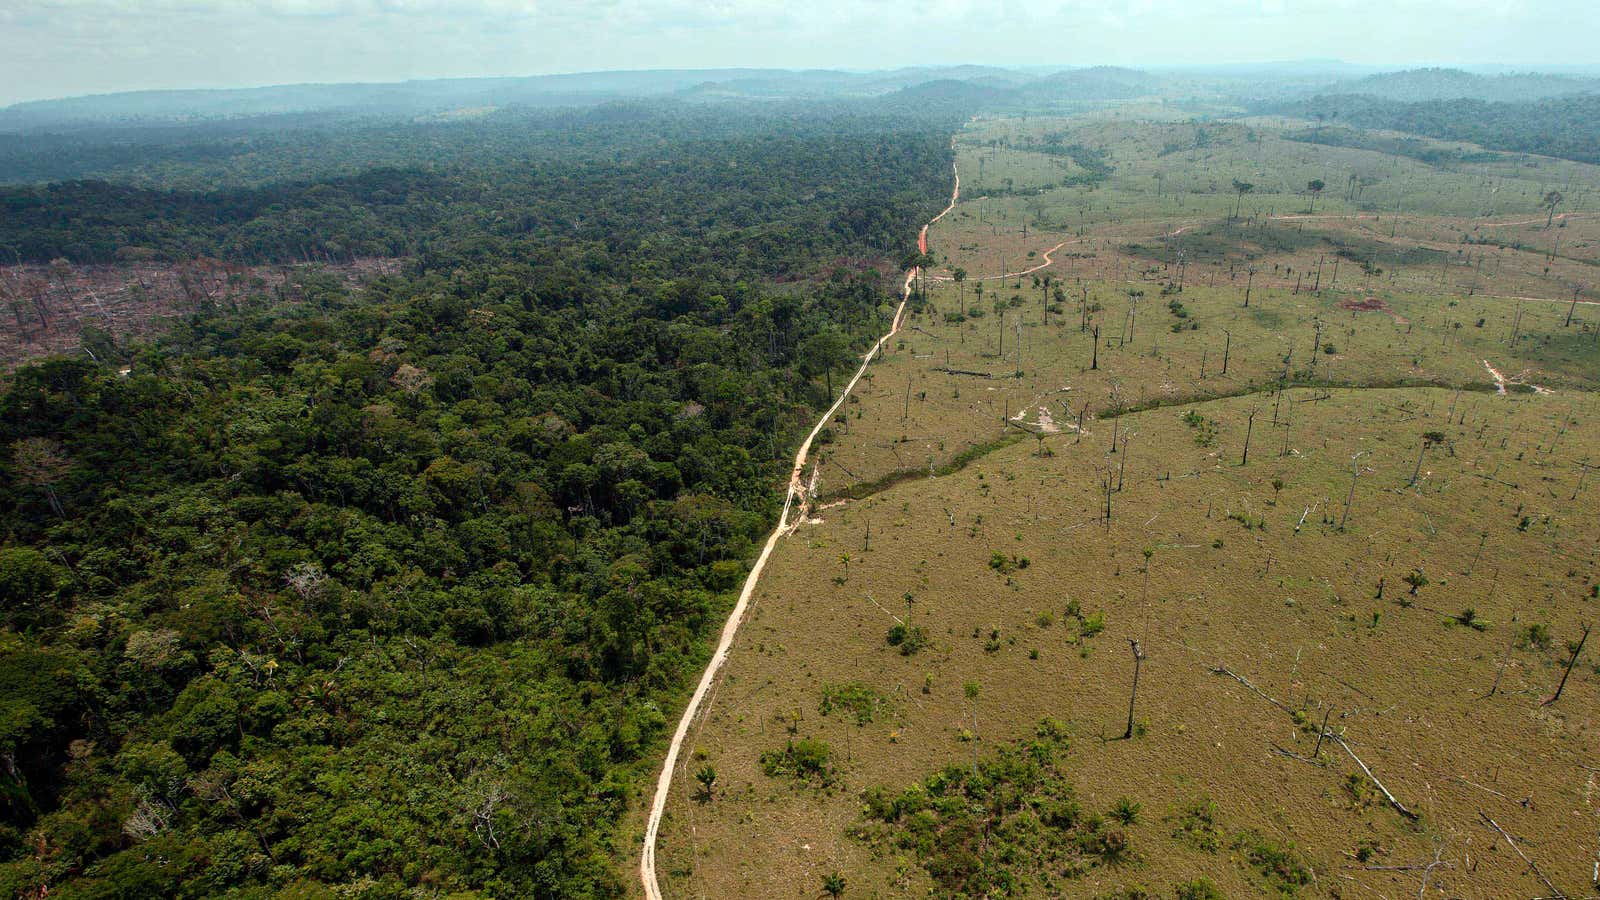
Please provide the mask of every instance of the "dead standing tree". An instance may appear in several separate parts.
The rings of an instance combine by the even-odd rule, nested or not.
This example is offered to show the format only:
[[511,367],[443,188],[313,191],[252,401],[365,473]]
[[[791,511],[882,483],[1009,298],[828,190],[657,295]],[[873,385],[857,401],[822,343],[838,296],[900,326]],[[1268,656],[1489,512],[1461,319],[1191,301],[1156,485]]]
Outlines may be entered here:
[[1253,431],[1253,421],[1259,411],[1259,406],[1251,409],[1247,416],[1247,434],[1244,442],[1240,466],[1245,466],[1248,462],[1248,456],[1251,438]]
[[1109,532],[1112,516],[1112,502],[1113,484],[1111,478],[1111,470],[1108,464],[1103,471],[1101,480],[1104,499],[1104,512],[1103,519],[1105,531]]
[[1130,638],[1129,642],[1134,661],[1134,670],[1131,690],[1126,728],[1122,739],[1127,740],[1133,737],[1136,698],[1141,666],[1144,657],[1139,640]]
[[1421,466],[1427,449],[1435,443],[1443,443],[1445,439],[1444,433],[1440,431],[1429,431],[1424,434],[1418,458],[1413,473],[1407,486],[1412,487],[1416,485],[1419,479]]
[[1584,624],[1581,639],[1572,645],[1570,656],[1565,668],[1561,679],[1553,695],[1541,702],[1541,706],[1550,706],[1559,700],[1563,692],[1571,671],[1580,656],[1589,635],[1592,625]]
[[1358,458],[1367,451],[1362,451],[1352,456],[1352,477],[1344,509],[1339,524],[1339,531],[1344,532],[1349,513],[1353,502],[1354,489],[1360,473]]

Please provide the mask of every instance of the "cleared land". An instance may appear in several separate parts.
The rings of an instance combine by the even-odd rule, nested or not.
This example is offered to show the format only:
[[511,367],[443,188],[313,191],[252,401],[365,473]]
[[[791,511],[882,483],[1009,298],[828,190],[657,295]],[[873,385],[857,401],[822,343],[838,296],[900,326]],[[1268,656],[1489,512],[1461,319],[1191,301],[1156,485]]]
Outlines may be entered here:
[[[1291,140],[1307,123],[1187,124],[1088,119],[977,122],[957,139],[966,200],[929,233],[938,265],[909,321],[823,436],[815,518],[775,549],[707,712],[691,730],[657,853],[667,896],[815,896],[836,873],[847,896],[1034,893],[1139,897],[1214,896],[1586,896],[1600,844],[1593,716],[1600,671],[1581,656],[1557,701],[1548,703],[1596,606],[1600,441],[1600,310],[1590,301],[1600,223],[1584,206],[1540,208],[1553,185],[1575,199],[1600,186],[1594,167],[1491,153],[1441,167],[1402,155]],[[1135,639],[1142,655],[1131,739],[1126,739]]]
[[146,260],[130,261],[121,265],[72,265],[63,260],[51,265],[0,265],[0,352],[0,371],[6,371],[34,359],[86,349],[91,354],[110,349],[132,338],[157,336],[173,319],[210,306],[231,309],[258,309],[298,303],[310,296],[341,292],[401,269],[402,260],[370,258],[349,262],[272,266],[243,266],[208,258],[178,265]]

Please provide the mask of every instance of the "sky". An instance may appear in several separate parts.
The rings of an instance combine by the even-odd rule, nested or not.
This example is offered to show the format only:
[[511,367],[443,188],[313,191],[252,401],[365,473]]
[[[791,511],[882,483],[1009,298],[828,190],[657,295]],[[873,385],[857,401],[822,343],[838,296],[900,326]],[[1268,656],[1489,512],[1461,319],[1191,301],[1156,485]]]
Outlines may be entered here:
[[1600,64],[1600,1],[1583,0],[918,0],[396,0],[0,0],[0,103],[127,90],[230,87],[309,82],[393,81],[437,77],[526,75],[611,69],[761,67],[877,69],[926,64],[1063,65],[1181,65],[1315,59],[1398,65],[1514,64]]

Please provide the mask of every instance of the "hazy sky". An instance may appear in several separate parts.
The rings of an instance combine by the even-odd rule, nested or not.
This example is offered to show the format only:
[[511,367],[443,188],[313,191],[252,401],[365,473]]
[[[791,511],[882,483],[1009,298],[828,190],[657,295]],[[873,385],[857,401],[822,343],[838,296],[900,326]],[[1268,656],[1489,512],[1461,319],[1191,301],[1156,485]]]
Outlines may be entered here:
[[920,0],[341,0],[0,0],[0,103],[107,91],[173,87],[221,87],[315,81],[380,81],[449,76],[515,75],[625,68],[760,66],[872,69],[931,63],[1052,64],[1184,64],[1330,58],[1379,63],[1600,63],[1600,2],[1593,0]]

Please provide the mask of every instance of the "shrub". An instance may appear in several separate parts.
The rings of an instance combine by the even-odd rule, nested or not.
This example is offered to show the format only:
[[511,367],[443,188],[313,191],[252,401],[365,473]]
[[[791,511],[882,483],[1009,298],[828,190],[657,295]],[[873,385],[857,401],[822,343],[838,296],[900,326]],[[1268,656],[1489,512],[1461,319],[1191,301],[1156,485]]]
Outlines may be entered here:
[[1175,900],[1225,900],[1224,894],[1209,879],[1202,877],[1192,881],[1179,883],[1174,886]]
[[1096,611],[1080,619],[1080,636],[1086,639],[1094,637],[1103,631],[1105,627],[1104,614],[1100,611]]
[[949,766],[898,792],[875,787],[864,794],[863,821],[850,834],[878,850],[908,856],[932,878],[935,895],[974,896],[1061,895],[1060,877],[1078,877],[1095,866],[1114,864],[1134,857],[1127,833],[1102,816],[1083,816],[1073,788],[1055,762],[1069,747],[1063,726],[1048,720],[1040,723],[1033,737],[1004,745],[975,764]]
[[1110,816],[1125,825],[1132,825],[1137,823],[1140,814],[1141,806],[1138,802],[1126,797],[1120,797],[1114,802]]
[[1308,863],[1292,842],[1279,844],[1254,831],[1243,831],[1235,838],[1234,847],[1239,850],[1246,863],[1262,875],[1269,885],[1281,895],[1290,897],[1300,887],[1310,883],[1312,876]]
[[891,646],[897,647],[901,655],[908,656],[916,654],[927,644],[928,639],[925,630],[920,626],[913,625],[909,626],[902,623],[896,623],[889,630],[886,636],[887,643]]
[[863,682],[855,681],[839,685],[824,685],[819,710],[824,717],[830,715],[836,710],[854,718],[858,726],[872,722],[878,710],[887,704],[887,698]]
[[1172,835],[1177,839],[1205,852],[1214,853],[1221,849],[1222,843],[1216,822],[1217,806],[1209,797],[1200,797],[1184,806],[1169,818],[1174,824]]
[[1551,644],[1550,627],[1548,623],[1531,623],[1518,631],[1518,645],[1524,649],[1530,649],[1547,650]]
[[809,738],[805,738],[798,741],[789,741],[784,748],[765,751],[760,758],[761,769],[768,777],[789,777],[796,781],[826,787],[835,781],[835,772],[831,764],[831,748],[826,742]]

